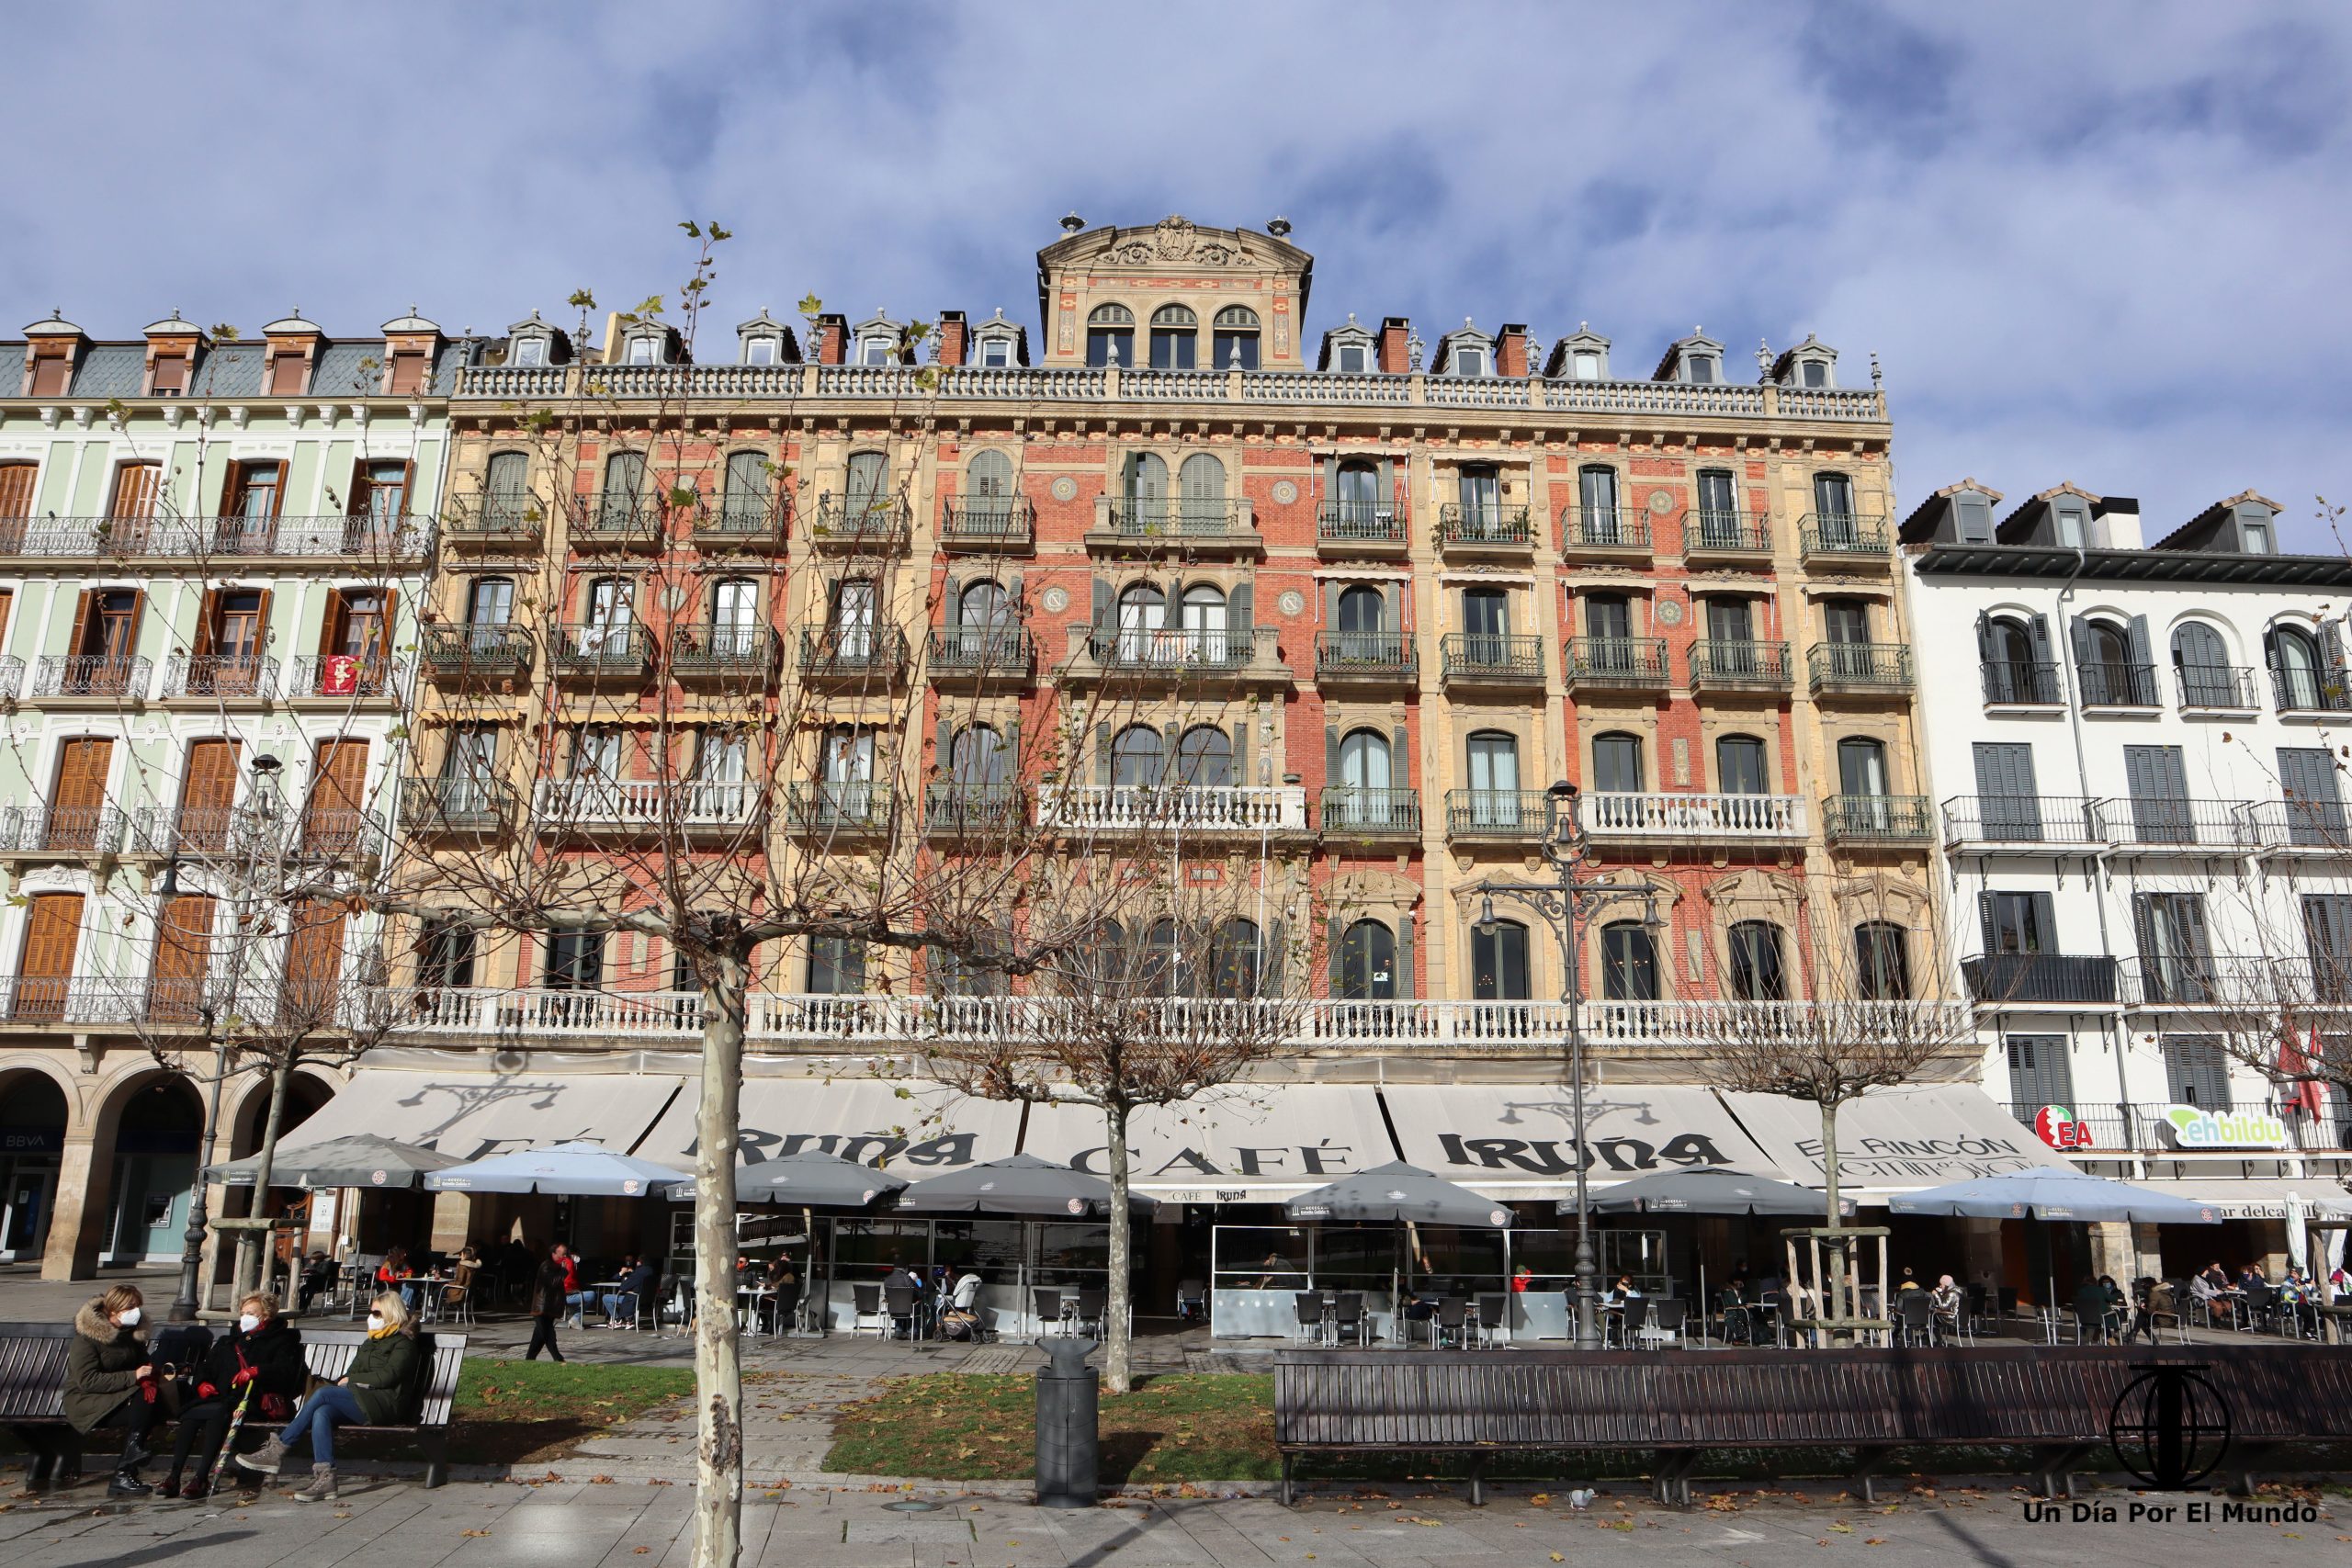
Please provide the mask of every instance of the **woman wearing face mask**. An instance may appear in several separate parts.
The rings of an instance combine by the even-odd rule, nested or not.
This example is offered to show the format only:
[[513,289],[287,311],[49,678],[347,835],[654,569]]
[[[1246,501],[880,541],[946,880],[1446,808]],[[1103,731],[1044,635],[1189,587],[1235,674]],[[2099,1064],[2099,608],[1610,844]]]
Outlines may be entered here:
[[181,1410],[175,1437],[172,1469],[158,1489],[161,1497],[201,1498],[208,1494],[216,1460],[230,1422],[241,1402],[254,1427],[286,1422],[300,1401],[308,1371],[299,1330],[280,1319],[274,1297],[255,1293],[241,1303],[235,1329],[217,1341],[192,1379],[194,1402]]
[[334,1427],[342,1424],[398,1425],[405,1418],[407,1400],[414,1385],[419,1354],[409,1313],[398,1293],[387,1292],[375,1296],[368,1322],[368,1337],[356,1353],[345,1377],[311,1393],[284,1429],[276,1433],[254,1454],[236,1458],[237,1465],[257,1475],[273,1476],[279,1472],[289,1447],[308,1435],[314,1458],[311,1483],[293,1497],[301,1502],[333,1501],[337,1496],[333,1451]]
[[161,1412],[155,1370],[149,1359],[141,1292],[120,1283],[83,1305],[74,1315],[75,1338],[68,1353],[62,1412],[75,1431],[85,1434],[99,1427],[123,1427],[129,1434],[107,1489],[109,1497],[142,1495],[153,1489],[137,1476],[139,1468],[151,1455],[143,1441]]

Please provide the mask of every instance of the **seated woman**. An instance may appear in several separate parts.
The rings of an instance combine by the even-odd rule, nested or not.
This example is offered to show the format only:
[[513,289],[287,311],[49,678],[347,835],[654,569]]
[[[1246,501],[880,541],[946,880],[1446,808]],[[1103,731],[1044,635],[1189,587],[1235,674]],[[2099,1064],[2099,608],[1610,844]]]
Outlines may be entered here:
[[406,1416],[405,1405],[415,1382],[419,1353],[410,1315],[399,1294],[388,1292],[375,1297],[368,1322],[368,1338],[356,1353],[346,1374],[335,1383],[322,1387],[304,1401],[287,1427],[272,1435],[256,1453],[236,1457],[237,1465],[256,1476],[274,1476],[279,1472],[290,1445],[308,1436],[314,1459],[310,1486],[293,1495],[300,1502],[333,1501],[337,1496],[333,1451],[334,1427],[342,1424],[396,1425]]
[[1965,1299],[1951,1274],[1939,1275],[1938,1282],[1929,1294],[1932,1314],[1946,1331],[1957,1332]]
[[134,1286],[119,1284],[84,1304],[74,1316],[75,1338],[68,1352],[62,1413],[77,1434],[103,1427],[123,1427],[128,1435],[107,1490],[110,1497],[143,1495],[153,1489],[138,1477],[139,1467],[151,1456],[143,1442],[159,1414],[159,1392],[148,1348],[141,1292]]
[[473,1290],[477,1276],[483,1265],[475,1247],[469,1244],[463,1247],[454,1262],[448,1280],[442,1290],[443,1309],[445,1313],[465,1302]]
[[324,1250],[313,1248],[302,1268],[299,1288],[298,1311],[308,1314],[312,1301],[320,1294],[333,1292],[337,1267]]
[[396,1246],[390,1249],[377,1270],[376,1282],[380,1291],[397,1291],[412,1316],[421,1309],[423,1284],[415,1282],[406,1248]]
[[286,1422],[300,1401],[308,1373],[300,1331],[280,1318],[275,1298],[256,1293],[242,1301],[235,1328],[216,1342],[191,1379],[195,1403],[184,1406],[178,1414],[171,1470],[158,1489],[162,1497],[202,1498],[209,1494],[215,1463],[229,1426],[241,1404],[256,1425]]

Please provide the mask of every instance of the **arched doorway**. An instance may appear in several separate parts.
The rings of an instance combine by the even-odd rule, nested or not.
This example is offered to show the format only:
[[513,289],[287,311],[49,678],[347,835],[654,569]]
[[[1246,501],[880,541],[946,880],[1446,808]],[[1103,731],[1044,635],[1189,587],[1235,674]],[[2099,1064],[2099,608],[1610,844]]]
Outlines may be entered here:
[[62,1089],[44,1073],[28,1070],[0,1077],[0,1260],[17,1262],[40,1258],[53,1209],[69,1108]]
[[[227,1158],[244,1159],[258,1155],[266,1127],[270,1090],[266,1076],[253,1079],[224,1135]],[[299,1146],[305,1141],[298,1129],[334,1096],[334,1085],[299,1070],[289,1077],[277,1146],[280,1149]],[[334,1224],[337,1217],[332,1208],[315,1213],[313,1204],[334,1201],[337,1195],[318,1193],[274,1179],[265,1213],[303,1219],[306,1231]],[[224,1189],[220,1201],[221,1217],[243,1218],[256,1213],[252,1188],[240,1186]],[[215,1281],[232,1279],[236,1248],[226,1236],[215,1249]],[[303,1232],[280,1233],[273,1238],[281,1267],[297,1247],[306,1245]]]
[[195,1178],[204,1111],[194,1088],[185,1077],[160,1074],[127,1090],[117,1115],[107,1226],[100,1250],[101,1265],[177,1259],[184,1248],[191,1185]]

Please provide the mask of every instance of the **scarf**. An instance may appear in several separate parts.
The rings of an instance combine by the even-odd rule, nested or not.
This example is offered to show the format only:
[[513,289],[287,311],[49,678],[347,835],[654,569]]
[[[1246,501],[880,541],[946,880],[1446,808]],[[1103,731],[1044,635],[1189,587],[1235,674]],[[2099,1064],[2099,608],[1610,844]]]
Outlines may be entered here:
[[372,1340],[380,1339],[401,1332],[401,1327],[389,1325],[382,1329],[368,1331],[368,1337]]

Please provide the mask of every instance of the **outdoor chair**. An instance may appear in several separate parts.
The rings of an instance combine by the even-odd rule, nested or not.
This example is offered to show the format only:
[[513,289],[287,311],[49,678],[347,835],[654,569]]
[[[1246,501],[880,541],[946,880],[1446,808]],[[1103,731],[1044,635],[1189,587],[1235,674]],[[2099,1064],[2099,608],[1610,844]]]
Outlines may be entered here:
[[1656,1349],[1671,1343],[1680,1344],[1688,1314],[1688,1303],[1679,1298],[1657,1298],[1650,1300],[1645,1319],[1636,1337],[1643,1348]]
[[1073,1313],[1074,1325],[1082,1332],[1091,1324],[1097,1338],[1103,1335],[1108,1296],[1107,1287],[1082,1287],[1077,1292]]
[[1928,1345],[1935,1341],[1935,1316],[1932,1302],[1924,1292],[1913,1291],[1905,1293],[1897,1299],[1895,1314],[1898,1343],[1907,1345]]
[[1325,1302],[1321,1292],[1298,1291],[1294,1297],[1295,1315],[1300,1339],[1311,1343],[1323,1343],[1326,1338]]
[[882,1288],[885,1309],[891,1322],[892,1337],[911,1338],[919,1337],[920,1325],[917,1321],[917,1304],[916,1294],[912,1287],[899,1283],[888,1283]]
[[1032,1314],[1037,1337],[1042,1337],[1048,1332],[1062,1333],[1067,1331],[1064,1300],[1058,1287],[1032,1287]]
[[1717,1292],[1717,1316],[1721,1325],[1721,1337],[1726,1345],[1748,1345],[1753,1343],[1753,1326],[1748,1307],[1742,1303],[1736,1290],[1727,1287]]
[[2266,1282],[2258,1280],[2247,1286],[2244,1301],[2244,1312],[2238,1325],[2242,1330],[2250,1331],[2276,1327],[2278,1299],[2276,1290]]
[[888,1334],[891,1319],[885,1311],[882,1288],[878,1282],[853,1283],[853,1333],[860,1332],[870,1326],[878,1334]]
[[1352,1335],[1359,1347],[1368,1342],[1370,1336],[1370,1322],[1365,1303],[1365,1292],[1355,1291],[1338,1292],[1332,1317],[1333,1338],[1336,1343]]
[[438,1320],[471,1325],[477,1323],[474,1301],[475,1284],[469,1282],[464,1284],[446,1283],[434,1292],[432,1299],[436,1303],[436,1316]]
[[1176,1290],[1176,1310],[1179,1322],[1205,1321],[1208,1315],[1206,1287],[1204,1281],[1195,1279],[1179,1280]]
[[1502,1292],[1482,1292],[1475,1298],[1478,1343],[1489,1348],[1502,1342],[1510,1326],[1510,1296]]
[[1468,1302],[1460,1297],[1446,1297],[1440,1301],[1436,1314],[1431,1320],[1431,1348],[1442,1347],[1450,1335],[1454,1348],[1464,1348],[1468,1316]]
[[1784,1293],[1779,1298],[1776,1331],[1786,1346],[1803,1348],[1807,1344],[1807,1330],[1799,1326],[1793,1293]]
[[1991,1297],[1986,1286],[1980,1282],[1970,1282],[1963,1287],[1964,1303],[1962,1317],[1965,1333],[1971,1340],[1990,1314]]

